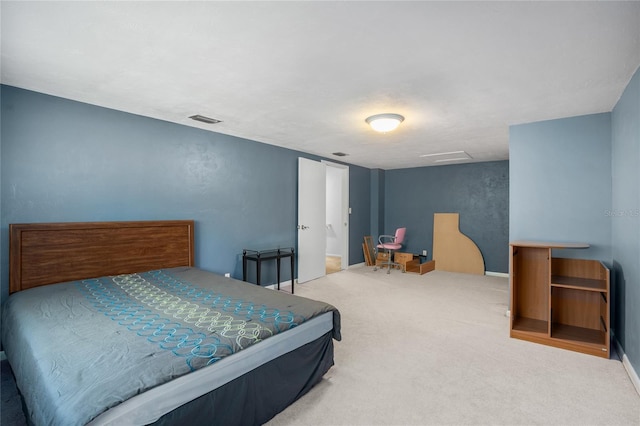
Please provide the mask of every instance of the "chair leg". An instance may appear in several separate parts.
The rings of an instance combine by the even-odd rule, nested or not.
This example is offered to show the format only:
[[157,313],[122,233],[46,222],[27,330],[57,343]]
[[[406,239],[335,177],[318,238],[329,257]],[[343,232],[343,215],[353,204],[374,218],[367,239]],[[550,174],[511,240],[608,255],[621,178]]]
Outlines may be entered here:
[[405,268],[403,265],[396,262],[392,261],[392,256],[394,252],[390,249],[388,252],[388,258],[387,265],[388,271],[387,269],[387,274],[390,274],[391,268],[393,266],[397,266],[403,273],[406,272]]
[[377,259],[379,251],[380,250],[376,247],[374,254],[375,256],[374,264],[374,268],[373,271],[377,271],[378,269]]
[[[378,258],[379,249],[376,248],[376,260],[374,268],[374,271],[377,271],[378,269],[377,256]],[[383,267],[386,265],[389,269],[389,264],[389,260],[386,260],[388,261],[383,263],[379,266]],[[383,250],[384,253],[388,253],[386,254],[389,255],[389,251],[387,250]],[[389,270],[388,268],[387,273],[389,273]]]
[[374,271],[377,271],[379,269],[378,260],[378,256],[380,252],[380,249],[376,248],[375,255],[374,267]]
[[[392,261],[393,255],[393,250],[389,249],[384,251],[387,255],[387,261],[380,265],[382,266],[386,266],[387,268],[387,274],[390,274],[392,266],[394,267],[397,266],[402,272],[406,272],[404,266],[398,263]],[[376,251],[376,262],[374,267],[374,271],[378,271],[377,257],[378,251]]]

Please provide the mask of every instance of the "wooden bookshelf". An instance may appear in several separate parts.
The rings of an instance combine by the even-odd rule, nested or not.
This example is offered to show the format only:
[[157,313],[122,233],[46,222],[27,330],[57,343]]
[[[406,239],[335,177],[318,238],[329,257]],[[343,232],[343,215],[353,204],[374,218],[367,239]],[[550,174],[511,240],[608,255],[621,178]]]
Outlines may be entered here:
[[587,248],[589,244],[573,243],[554,243],[518,241],[510,243],[510,271],[511,311],[510,333],[511,337],[608,358],[610,351],[610,307],[609,300],[610,272],[601,262],[596,260],[553,258],[551,249],[576,248]]

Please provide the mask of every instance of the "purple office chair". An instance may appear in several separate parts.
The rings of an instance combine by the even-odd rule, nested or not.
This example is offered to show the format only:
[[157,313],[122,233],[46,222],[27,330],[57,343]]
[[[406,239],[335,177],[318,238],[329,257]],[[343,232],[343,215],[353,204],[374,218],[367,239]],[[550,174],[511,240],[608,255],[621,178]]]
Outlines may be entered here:
[[[400,249],[404,240],[406,228],[398,228],[395,233],[395,236],[389,235],[379,235],[379,243],[377,246],[378,251],[383,250],[388,254],[388,260],[383,265],[387,265],[387,274],[389,274],[392,266],[399,266],[403,273],[405,271],[403,265],[392,261],[393,257],[392,256],[394,251]],[[374,271],[378,269],[377,263]]]

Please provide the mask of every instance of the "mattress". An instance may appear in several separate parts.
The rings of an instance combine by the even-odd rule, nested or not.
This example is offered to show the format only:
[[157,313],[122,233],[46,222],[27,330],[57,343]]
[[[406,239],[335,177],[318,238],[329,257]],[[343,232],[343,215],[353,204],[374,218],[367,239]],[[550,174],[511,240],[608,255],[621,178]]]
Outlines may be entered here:
[[194,268],[183,267],[71,282],[36,288],[12,294],[3,308],[3,344],[28,410],[28,415],[34,424],[148,424],[187,402],[207,393],[264,364],[330,333],[336,341],[340,339],[340,316],[336,308],[325,303],[267,289]]

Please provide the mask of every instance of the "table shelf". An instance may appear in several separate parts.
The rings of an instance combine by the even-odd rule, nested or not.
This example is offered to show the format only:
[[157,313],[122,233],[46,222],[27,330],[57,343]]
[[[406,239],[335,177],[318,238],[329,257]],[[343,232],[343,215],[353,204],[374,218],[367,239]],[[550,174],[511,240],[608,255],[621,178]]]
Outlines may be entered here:
[[243,252],[243,281],[247,281],[247,269],[248,261],[253,261],[256,265],[256,283],[259,287],[261,284],[261,267],[263,261],[274,260],[276,261],[277,278],[277,290],[280,290],[281,266],[281,259],[290,258],[291,270],[291,294],[294,294],[294,289],[295,255],[294,248],[290,247],[288,248],[279,248],[262,250],[244,249]]

